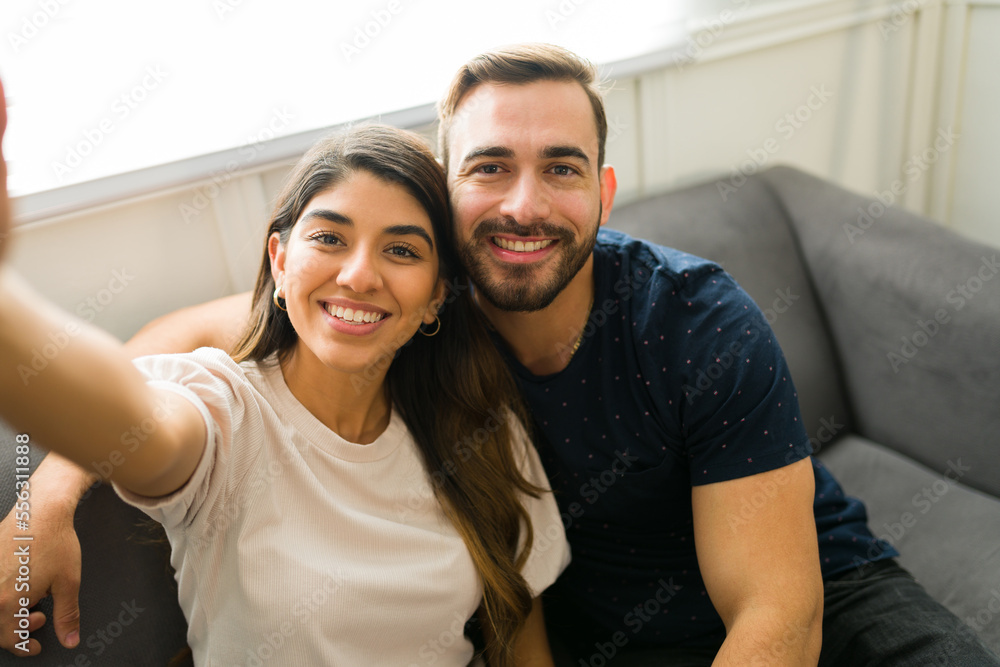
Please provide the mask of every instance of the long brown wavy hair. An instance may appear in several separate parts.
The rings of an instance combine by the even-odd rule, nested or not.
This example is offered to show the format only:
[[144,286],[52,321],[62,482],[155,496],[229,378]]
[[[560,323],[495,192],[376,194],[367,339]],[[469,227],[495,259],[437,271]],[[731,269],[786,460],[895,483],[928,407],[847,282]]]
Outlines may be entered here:
[[[387,350],[382,362],[390,364],[385,378],[390,398],[409,428],[422,454],[438,500],[465,542],[484,585],[481,622],[486,628],[486,657],[491,665],[513,665],[513,640],[531,609],[531,594],[520,570],[531,548],[533,533],[529,517],[518,498],[518,492],[536,497],[543,491],[526,481],[516,464],[514,418],[528,424],[519,391],[507,367],[489,337],[485,319],[471,297],[468,280],[454,250],[449,203],[444,172],[423,140],[413,133],[381,125],[364,125],[320,141],[296,166],[280,194],[268,228],[267,238],[277,231],[283,244],[311,198],[344,182],[353,172],[364,171],[387,183],[402,185],[420,204],[431,219],[442,275],[450,292],[440,315],[440,331],[433,337],[417,335],[397,351]],[[266,246],[254,290],[251,323],[232,356],[238,361],[262,361],[275,353],[281,358],[290,354],[298,338],[286,313],[271,302],[275,287]],[[523,529],[526,539],[518,552],[518,541]]]

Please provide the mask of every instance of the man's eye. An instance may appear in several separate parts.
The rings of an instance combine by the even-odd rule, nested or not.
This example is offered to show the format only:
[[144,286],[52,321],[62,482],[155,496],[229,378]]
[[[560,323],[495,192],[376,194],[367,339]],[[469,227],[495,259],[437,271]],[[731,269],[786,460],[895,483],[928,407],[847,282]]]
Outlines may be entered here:
[[499,166],[494,164],[490,164],[488,165],[484,165],[479,168],[479,172],[486,174],[495,174],[499,173]]
[[553,168],[553,172],[557,175],[564,176],[574,174],[574,169],[566,165],[558,165]]

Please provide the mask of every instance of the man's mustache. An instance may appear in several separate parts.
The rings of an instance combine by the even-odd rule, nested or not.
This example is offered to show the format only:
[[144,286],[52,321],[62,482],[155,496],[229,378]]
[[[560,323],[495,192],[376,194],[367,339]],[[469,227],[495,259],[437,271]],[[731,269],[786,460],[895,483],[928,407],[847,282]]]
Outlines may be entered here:
[[511,218],[494,218],[481,221],[476,229],[474,236],[478,240],[502,234],[524,237],[551,237],[561,240],[572,240],[572,233],[568,230],[547,222],[537,222],[530,225],[524,225]]

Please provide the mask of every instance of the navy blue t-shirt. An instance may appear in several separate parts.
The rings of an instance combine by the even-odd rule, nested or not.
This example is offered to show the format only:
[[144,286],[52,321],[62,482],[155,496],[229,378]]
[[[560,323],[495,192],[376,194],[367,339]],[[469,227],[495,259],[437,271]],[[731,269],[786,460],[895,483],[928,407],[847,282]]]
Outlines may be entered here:
[[[547,605],[556,617],[590,642],[609,642],[615,632],[623,632],[630,645],[707,645],[721,642],[725,628],[711,603],[698,570],[693,533],[691,487],[738,478],[782,467],[810,455],[810,447],[800,416],[796,392],[782,353],[761,311],[732,278],[714,263],[674,250],[636,240],[616,231],[601,230],[595,250],[595,300],[580,346],[565,370],[549,376],[533,376],[497,340],[519,383],[535,422],[536,442],[561,511],[572,550],[572,563],[550,591]],[[846,497],[827,469],[813,460],[816,485],[815,510],[824,578],[848,571],[860,563],[897,555],[890,545],[875,539],[866,527],[867,515],[860,501]],[[731,519],[736,527],[754,513],[750,498],[744,513]]]

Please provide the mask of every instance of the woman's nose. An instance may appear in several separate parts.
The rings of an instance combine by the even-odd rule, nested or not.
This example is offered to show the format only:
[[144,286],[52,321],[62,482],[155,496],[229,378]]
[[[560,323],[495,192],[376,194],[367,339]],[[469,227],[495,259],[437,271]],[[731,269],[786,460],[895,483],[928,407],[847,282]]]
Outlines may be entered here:
[[360,294],[366,294],[382,288],[382,280],[375,260],[369,251],[359,248],[348,256],[341,267],[337,277],[337,284]]

